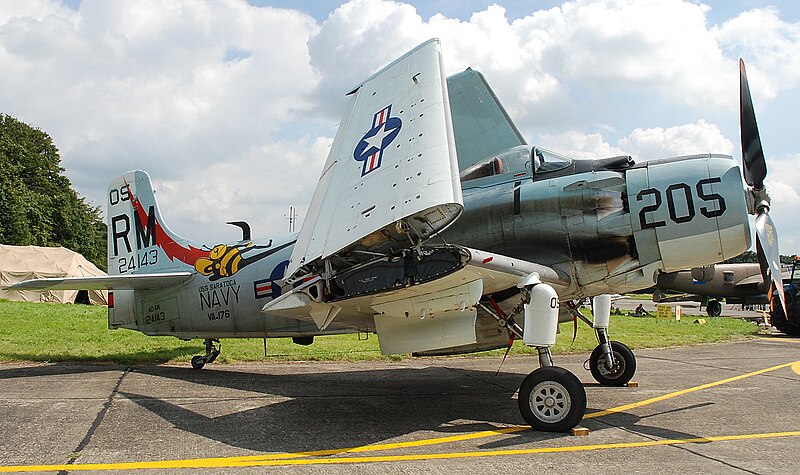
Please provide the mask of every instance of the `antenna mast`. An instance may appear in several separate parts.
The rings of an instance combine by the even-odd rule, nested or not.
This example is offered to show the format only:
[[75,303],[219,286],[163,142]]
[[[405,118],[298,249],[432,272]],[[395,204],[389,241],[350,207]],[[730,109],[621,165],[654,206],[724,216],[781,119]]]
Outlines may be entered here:
[[290,206],[288,215],[284,215],[284,218],[288,220],[289,225],[288,226],[288,232],[295,232],[296,227],[297,215],[296,208]]

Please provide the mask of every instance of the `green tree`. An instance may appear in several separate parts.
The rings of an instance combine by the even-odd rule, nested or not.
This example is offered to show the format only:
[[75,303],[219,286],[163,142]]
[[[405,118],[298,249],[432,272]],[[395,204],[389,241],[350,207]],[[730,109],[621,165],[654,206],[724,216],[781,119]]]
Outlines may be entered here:
[[99,208],[90,206],[74,191],[68,178],[62,174],[64,170],[60,165],[59,153],[50,136],[41,130],[29,126],[8,115],[0,114],[0,243],[15,245],[63,246],[80,253],[102,269],[106,269],[106,226],[101,219]]

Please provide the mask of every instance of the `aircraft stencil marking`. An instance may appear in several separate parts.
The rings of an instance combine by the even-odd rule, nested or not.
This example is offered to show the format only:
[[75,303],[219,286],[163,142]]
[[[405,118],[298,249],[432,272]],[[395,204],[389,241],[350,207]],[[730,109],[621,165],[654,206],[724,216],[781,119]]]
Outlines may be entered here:
[[383,155],[383,151],[393,142],[401,130],[402,122],[399,117],[391,117],[391,112],[392,104],[375,113],[373,120],[372,127],[361,139],[355,149],[353,156],[356,161],[364,162],[361,175],[362,177],[380,167]]
[[[677,183],[669,186],[665,193],[670,219],[677,224],[686,223],[692,221],[696,215],[691,187],[684,183]],[[700,213],[707,218],[714,218],[722,215],[727,210],[724,198],[716,193],[707,193],[703,187],[710,184],[722,182],[718,176],[698,181],[695,186],[698,198],[705,203],[714,201],[716,209],[710,209],[705,206],[700,207]],[[661,191],[655,188],[648,188],[640,191],[636,196],[636,201],[644,201],[646,196],[653,196],[653,203],[645,206],[639,211],[640,228],[645,229],[666,226],[666,222],[662,220],[658,221],[648,221],[647,213],[658,211],[663,203]],[[681,205],[676,204],[676,195],[678,201]]]
[[201,310],[224,306],[228,306],[232,303],[239,303],[239,293],[241,285],[237,283],[235,279],[216,282],[212,282],[207,285],[203,285],[198,288],[201,305]]

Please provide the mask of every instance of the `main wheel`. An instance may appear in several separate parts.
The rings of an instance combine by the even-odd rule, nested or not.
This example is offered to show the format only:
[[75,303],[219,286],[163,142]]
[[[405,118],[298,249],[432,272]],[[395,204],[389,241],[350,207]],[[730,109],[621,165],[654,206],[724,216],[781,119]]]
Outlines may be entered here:
[[722,305],[720,301],[716,300],[709,300],[707,305],[707,309],[706,309],[708,316],[713,317],[718,317],[722,315]]
[[597,346],[593,351],[590,357],[590,371],[595,380],[602,385],[611,386],[623,386],[629,382],[634,376],[636,369],[636,359],[631,349],[621,342],[615,341],[610,342],[614,357],[615,363],[613,367],[609,370],[606,365],[606,356],[601,347]]
[[523,381],[519,390],[518,402],[521,413],[526,422],[536,430],[551,432],[567,432],[578,424],[584,416],[586,408],[586,394],[582,384],[575,375],[563,368],[551,366],[539,368],[528,375]]
[[205,360],[203,356],[197,355],[191,359],[191,364],[194,369],[201,369],[203,368],[205,364]]

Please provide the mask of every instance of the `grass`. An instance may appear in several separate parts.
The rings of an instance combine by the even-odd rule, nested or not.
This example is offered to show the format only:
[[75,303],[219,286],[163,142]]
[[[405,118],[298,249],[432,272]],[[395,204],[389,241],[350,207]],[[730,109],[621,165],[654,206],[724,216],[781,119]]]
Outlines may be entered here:
[[[202,341],[185,342],[172,337],[148,337],[136,331],[107,329],[106,307],[0,301],[0,361],[75,362],[108,363],[132,365],[188,362],[192,356],[203,352]],[[294,345],[289,338],[268,339],[266,358],[262,339],[223,339],[220,362],[315,360],[335,361],[398,360],[404,356],[381,356],[376,335],[360,335],[319,336],[311,346]],[[652,318],[612,316],[611,337],[624,342],[633,348],[660,347],[716,342],[750,337],[758,333],[758,327],[744,320],[729,318],[705,318],[707,325],[692,324],[693,318],[685,316],[682,322],[662,321]],[[561,327],[554,353],[589,353],[597,345],[593,331],[580,322],[576,341],[572,343],[573,325],[565,322]],[[517,342],[510,354],[530,354],[536,351]],[[491,356],[503,355],[504,349],[478,354]]]

